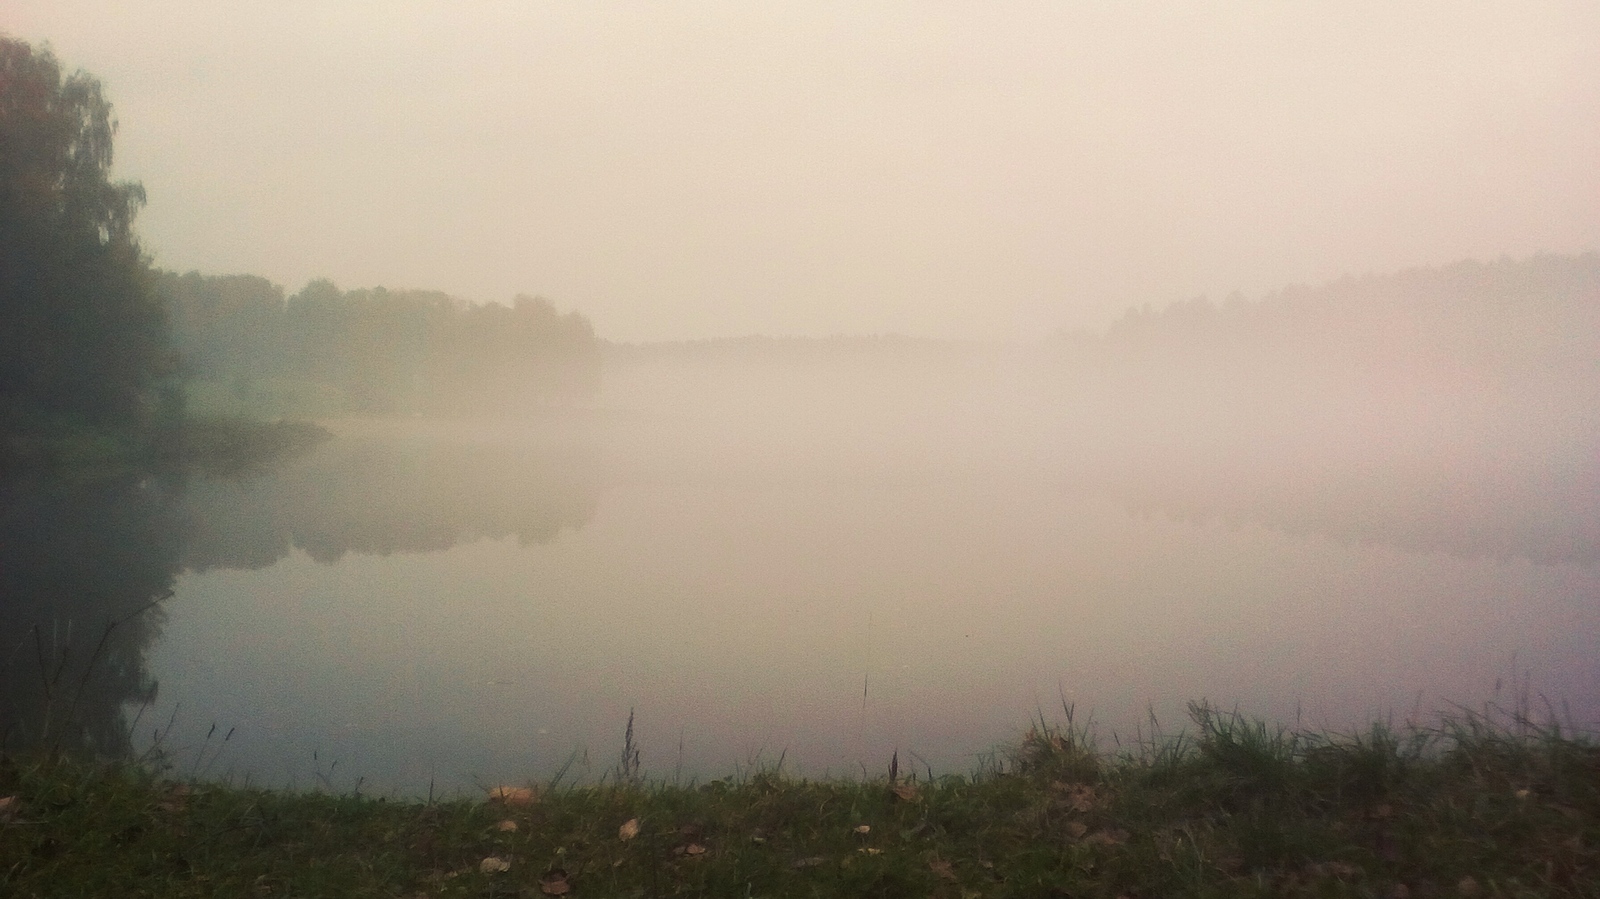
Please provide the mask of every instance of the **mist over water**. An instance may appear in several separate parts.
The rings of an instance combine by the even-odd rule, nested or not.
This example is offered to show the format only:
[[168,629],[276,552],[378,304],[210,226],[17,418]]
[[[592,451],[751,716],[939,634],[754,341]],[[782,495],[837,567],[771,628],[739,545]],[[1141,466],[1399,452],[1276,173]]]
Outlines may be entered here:
[[779,758],[805,774],[877,772],[895,750],[938,772],[968,772],[1037,714],[1091,713],[1105,740],[1181,725],[1184,702],[1201,698],[1300,726],[1348,730],[1378,718],[1427,720],[1453,703],[1523,702],[1585,728],[1600,722],[1600,504],[1595,420],[1581,381],[1526,403],[1513,385],[1438,384],[1381,373],[1335,385],[1331,370],[1264,379],[1244,391],[1164,368],[1087,363],[1059,345],[1024,347],[868,338],[825,342],[764,340],[610,348],[597,401],[511,419],[343,421],[334,441],[283,469],[238,482],[192,484],[186,495],[194,530],[150,665],[165,708],[179,708],[178,745],[192,749],[212,722],[240,730],[212,769],[275,783],[367,782],[406,791],[553,775],[602,776],[614,763],[630,709],[648,775],[711,778]]
[[1038,716],[1092,720],[1104,745],[1183,725],[1184,704],[1199,699],[1291,725],[1340,730],[1490,702],[1600,731],[1600,168],[1600,6],[1564,0],[1500,7],[1331,3],[1191,10],[1021,1],[1005,12],[911,2],[802,7],[402,3],[289,6],[168,0],[122,9],[12,0],[0,46],[29,75],[2,116],[0,258],[0,745],[169,761],[181,775],[414,795],[556,776],[606,777],[631,720],[648,777],[713,778],[781,760],[791,773],[859,776],[899,760],[933,774],[969,771]]
[[1133,311],[1103,336],[1064,335],[1034,346],[866,337],[605,345],[597,395],[486,397],[499,414],[371,413],[326,420],[334,438],[279,463],[224,474],[199,471],[6,472],[0,547],[5,606],[4,738],[123,756],[158,750],[188,773],[277,785],[422,793],[552,776],[605,777],[631,712],[647,775],[707,779],[778,761],[805,775],[876,773],[894,753],[936,773],[969,772],[1037,715],[1093,720],[1105,745],[1183,725],[1184,704],[1200,699],[1297,726],[1349,732],[1378,719],[1429,721],[1454,705],[1503,704],[1589,731],[1600,719],[1600,475],[1600,263],[1592,255],[1455,266],[1239,300]]

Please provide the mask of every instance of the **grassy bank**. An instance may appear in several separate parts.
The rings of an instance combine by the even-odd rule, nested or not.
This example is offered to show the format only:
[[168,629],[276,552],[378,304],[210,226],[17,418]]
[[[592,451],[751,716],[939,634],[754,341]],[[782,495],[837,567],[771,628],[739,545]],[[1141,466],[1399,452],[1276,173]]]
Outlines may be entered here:
[[668,787],[618,775],[591,786],[535,785],[478,800],[398,801],[350,795],[296,794],[177,782],[144,768],[12,757],[0,764],[0,894],[11,896],[937,896],[941,897],[1194,896],[1600,896],[1600,747],[1553,729],[1466,712],[1432,729],[1375,727],[1350,737],[1297,733],[1197,704],[1185,734],[1099,752],[1083,730],[1042,723],[980,773],[929,780],[896,765],[876,781],[807,781],[773,770],[697,785]]

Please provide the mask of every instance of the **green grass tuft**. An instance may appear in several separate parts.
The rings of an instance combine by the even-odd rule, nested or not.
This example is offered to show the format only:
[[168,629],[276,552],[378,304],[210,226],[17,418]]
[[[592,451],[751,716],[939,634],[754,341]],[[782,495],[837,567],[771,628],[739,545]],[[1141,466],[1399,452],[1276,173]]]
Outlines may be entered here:
[[785,775],[780,764],[696,786],[642,780],[626,747],[617,773],[598,784],[547,786],[526,804],[460,799],[444,802],[396,801],[357,796],[256,790],[172,780],[145,767],[14,757],[0,761],[0,890],[6,896],[821,896],[950,897],[1359,896],[1600,896],[1600,750],[1581,735],[1487,713],[1458,712],[1434,728],[1378,726],[1345,736],[1294,731],[1200,703],[1192,706],[1189,730],[1103,750],[1090,727],[1039,718],[1020,741],[968,776],[901,776],[897,759],[882,780],[810,780]]

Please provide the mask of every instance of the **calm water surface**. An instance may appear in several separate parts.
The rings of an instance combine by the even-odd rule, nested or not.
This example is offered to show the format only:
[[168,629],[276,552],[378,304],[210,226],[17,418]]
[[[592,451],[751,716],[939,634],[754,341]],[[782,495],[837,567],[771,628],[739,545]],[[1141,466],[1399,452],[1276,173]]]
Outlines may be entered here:
[[[1040,713],[1058,719],[1063,699],[1094,720],[1104,741],[1182,722],[1185,701],[1204,698],[1258,715],[1337,731],[1380,717],[1427,719],[1449,704],[1546,696],[1564,717],[1588,727],[1600,718],[1600,534],[1595,457],[1585,429],[1530,444],[1525,421],[1420,420],[1414,408],[1376,423],[1370,407],[1310,426],[1174,441],[1139,424],[1061,405],[1024,365],[987,364],[939,379],[918,372],[833,373],[641,365],[612,372],[600,403],[516,422],[336,421],[336,439],[278,469],[255,476],[119,488],[164,510],[140,532],[183,534],[146,551],[176,572],[158,633],[142,635],[148,674],[159,686],[134,731],[134,752],[159,739],[183,769],[263,783],[422,793],[571,772],[596,778],[615,764],[631,709],[647,775],[713,778],[778,759],[807,774],[880,774],[893,751],[939,773],[967,772]],[[71,492],[36,502],[85,502]],[[85,512],[86,534],[107,516]]]

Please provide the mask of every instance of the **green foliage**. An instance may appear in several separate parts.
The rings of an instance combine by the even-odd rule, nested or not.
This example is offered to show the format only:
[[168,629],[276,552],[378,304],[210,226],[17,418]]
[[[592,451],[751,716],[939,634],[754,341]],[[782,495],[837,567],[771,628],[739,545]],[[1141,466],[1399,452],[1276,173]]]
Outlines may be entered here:
[[469,304],[437,291],[341,290],[327,280],[317,280],[287,299],[281,287],[254,276],[210,276],[162,272],[157,287],[172,310],[176,340],[197,399],[212,411],[255,415],[324,415],[334,412],[494,412],[524,406],[530,401],[591,393],[599,385],[599,343],[588,320],[575,313],[558,314],[548,300],[518,296],[511,306]]
[[0,431],[9,457],[15,440],[86,430],[144,437],[176,409],[170,382],[173,369],[165,316],[131,224],[145,197],[140,184],[110,181],[115,122],[99,81],[81,71],[64,77],[54,55],[17,40],[0,37]]
[[[502,801],[415,802],[181,783],[142,770],[23,760],[0,763],[0,858],[0,889],[15,895],[121,895],[764,896],[1058,897],[1067,896],[1590,896],[1600,889],[1600,748],[1551,728],[1466,712],[1433,729],[1377,727],[1352,738],[1294,732],[1203,705],[1194,706],[1195,733],[1108,755],[1096,753],[1090,729],[1040,723],[987,773],[926,780],[808,781],[773,768],[701,785],[650,784],[619,777],[594,785],[509,791]],[[1377,791],[1373,771],[1405,770]]]

